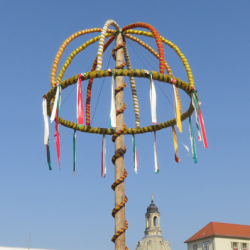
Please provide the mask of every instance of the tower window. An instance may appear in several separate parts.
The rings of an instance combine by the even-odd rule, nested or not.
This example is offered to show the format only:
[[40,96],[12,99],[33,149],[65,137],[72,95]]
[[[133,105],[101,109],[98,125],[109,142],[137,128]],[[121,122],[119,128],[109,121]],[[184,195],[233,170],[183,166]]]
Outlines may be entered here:
[[154,218],[154,226],[158,226],[158,219],[156,215]]

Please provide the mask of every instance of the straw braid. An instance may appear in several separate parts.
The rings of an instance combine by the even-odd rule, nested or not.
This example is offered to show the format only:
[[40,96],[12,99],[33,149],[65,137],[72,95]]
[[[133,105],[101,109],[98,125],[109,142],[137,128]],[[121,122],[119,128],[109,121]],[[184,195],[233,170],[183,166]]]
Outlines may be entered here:
[[[73,122],[65,120],[58,116],[58,120],[61,125],[83,132],[112,135],[115,132],[114,129],[94,127],[84,126],[80,126]],[[137,134],[151,132],[160,130],[171,126],[176,125],[176,120],[175,118],[156,125],[152,125],[147,127],[137,128],[128,128],[124,132],[124,134]],[[120,70],[115,70],[114,68],[113,73],[117,76],[132,76],[137,77],[148,78],[148,76],[143,69],[127,70],[126,69]],[[86,73],[85,77],[82,77],[82,80],[98,78],[111,76],[112,73],[108,70],[99,71],[87,72]],[[175,86],[183,90],[190,96],[194,88],[187,83],[177,78],[173,78],[177,80],[176,81]],[[152,75],[154,80],[158,80],[158,81],[172,84],[172,77],[164,74],[161,74],[155,71],[152,71]],[[49,116],[51,115],[52,105],[51,101],[54,97],[56,93],[56,87],[54,87],[46,93],[47,98],[47,112]],[[60,83],[62,88],[62,90],[73,84],[77,83],[78,75],[77,75],[65,80]],[[188,110],[184,112],[181,116],[181,121],[183,121],[189,117],[193,113],[194,109],[191,102]],[[197,98],[198,101],[198,94],[195,93]]]
[[[140,120],[139,105],[138,101],[137,94],[136,86],[134,77],[131,76],[130,79],[130,83],[132,92],[133,102],[134,107],[135,119],[136,127],[140,128]],[[126,45],[126,43],[124,47],[123,46],[125,59],[127,65],[127,69],[129,70],[133,69],[132,68],[129,56]]]
[[[93,81],[93,79],[90,79],[88,83],[87,89],[86,104],[86,125],[89,126],[90,126],[90,109],[91,93]],[[104,47],[104,52],[107,48],[115,38],[113,35],[105,44]],[[96,57],[92,66],[91,70],[92,71],[90,72],[95,71],[97,64],[97,57]]]
[[[62,67],[59,73],[57,78],[57,82],[59,82],[61,81],[63,77],[65,72],[72,61],[77,54],[81,52],[81,51],[85,49],[90,45],[96,42],[100,39],[100,36],[97,36],[89,40],[80,46],[71,53],[68,57],[66,61]],[[106,37],[109,37],[113,35],[113,33],[106,33]]]
[[[130,77],[130,82],[132,91],[132,95],[133,99],[134,108],[136,123],[136,127],[140,127],[140,121],[139,106],[137,97],[137,93],[136,88],[135,81],[133,77]],[[118,49],[123,48],[124,52],[125,59],[126,63],[124,63],[115,68],[117,69],[122,68],[123,68],[126,64],[128,69],[132,69],[130,61],[128,52],[127,51],[126,44],[124,41],[123,43],[116,46],[112,51],[112,55],[115,60],[116,60],[116,57],[115,53]]]
[[79,36],[86,34],[92,33],[95,32],[100,32],[101,30],[101,28],[92,28],[94,29],[90,29],[82,30],[73,34],[63,42],[63,43],[60,47],[57,53],[52,66],[51,75],[51,83],[52,87],[56,85],[57,81],[56,80],[56,71],[57,73],[58,64],[63,53],[68,44],[73,40]]
[[[179,48],[174,44],[166,39],[162,36],[160,36],[161,40],[170,47],[175,50],[175,51],[182,61],[183,64],[186,70],[189,84],[193,87],[194,87],[194,82],[192,73],[190,67],[186,58],[181,52]],[[128,34],[126,33],[133,34],[142,35],[147,36],[152,38],[155,36],[152,33],[144,31],[134,30],[127,30],[123,33]]]
[[[136,42],[145,48],[150,52],[158,59],[159,59],[159,54],[151,47],[147,44],[142,41],[136,37],[132,36],[128,34],[124,34],[126,35],[124,36]],[[172,76],[173,75],[170,67],[166,61],[165,60],[164,64],[168,74]]]
[[133,28],[140,27],[149,29],[152,33],[156,41],[159,53],[159,57],[160,65],[159,63],[160,73],[163,74],[164,74],[165,67],[164,66],[164,50],[160,36],[157,30],[152,26],[148,24],[140,22],[136,23],[135,23],[125,26],[122,30],[123,32],[131,28]]
[[112,20],[108,20],[104,25],[104,26],[101,33],[101,37],[99,43],[98,51],[97,56],[97,66],[96,71],[101,70],[102,66],[102,59],[103,49],[104,45],[105,35],[107,31],[109,26],[112,25],[116,28],[117,31],[121,30],[120,29],[119,25],[114,21]]
[[[126,219],[125,221],[125,225],[116,232],[113,236],[111,240],[111,241],[115,243],[116,239],[127,230],[128,226],[128,223]],[[120,177],[112,184],[111,188],[115,191],[115,188],[123,182],[127,176],[127,172],[125,168],[124,170],[124,174]],[[122,202],[115,207],[112,211],[112,215],[115,219],[115,214],[121,209],[124,207],[128,200],[126,196],[124,196],[124,198]],[[115,166],[115,162],[119,157],[123,157],[123,156],[126,152],[126,148],[124,145],[124,149],[119,149],[112,158],[112,162]],[[116,131],[112,137],[112,140],[115,144],[115,141],[119,136],[123,134],[126,129],[125,123],[123,128],[117,131]],[[116,116],[117,116],[122,113],[123,113],[126,108],[126,104],[124,103],[123,102],[123,107],[117,110],[116,111]],[[121,91],[126,87],[126,83],[124,82],[122,86],[117,87],[115,90],[115,95]],[[119,49],[124,47],[124,45],[118,45],[114,50],[114,52],[118,50]],[[120,63],[119,68],[123,68],[126,64],[121,64]],[[125,246],[125,249],[128,250],[127,246]],[[115,58],[115,54],[113,57]]]
[[[107,29],[110,25],[114,25],[117,31],[121,30],[120,29],[119,25],[114,21],[112,20],[108,20],[105,24],[102,31],[100,40],[99,44],[97,60],[97,65],[96,70],[101,70],[102,66],[102,61],[103,47],[106,31],[107,33]],[[135,115],[135,119],[136,127],[140,128],[140,120],[139,107],[137,95],[136,86],[135,81],[133,77],[131,78],[130,76],[130,81],[132,92],[133,102]],[[117,69],[122,68],[127,64],[127,68],[130,69],[132,69],[130,61],[128,52],[127,51],[126,44],[124,43],[117,46],[117,47],[113,49],[112,54],[113,57],[116,61],[115,52],[116,50],[122,47],[124,48],[124,53],[126,64],[122,65],[118,65],[120,66],[115,68]]]

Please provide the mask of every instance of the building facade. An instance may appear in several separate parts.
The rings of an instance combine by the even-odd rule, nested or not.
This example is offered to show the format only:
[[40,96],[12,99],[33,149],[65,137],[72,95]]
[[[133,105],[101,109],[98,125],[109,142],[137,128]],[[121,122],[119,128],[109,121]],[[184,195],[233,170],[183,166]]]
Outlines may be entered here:
[[154,204],[153,199],[153,195],[152,197],[151,203],[149,206],[145,215],[145,222],[146,226],[144,232],[145,236],[142,240],[138,241],[136,246],[136,250],[171,250],[170,246],[170,242],[165,240],[161,235],[160,218],[160,214],[158,210],[158,207]]
[[187,250],[250,250],[249,245],[250,247],[250,226],[246,225],[230,224],[226,223],[211,222],[203,228],[187,240],[184,242],[187,243]]

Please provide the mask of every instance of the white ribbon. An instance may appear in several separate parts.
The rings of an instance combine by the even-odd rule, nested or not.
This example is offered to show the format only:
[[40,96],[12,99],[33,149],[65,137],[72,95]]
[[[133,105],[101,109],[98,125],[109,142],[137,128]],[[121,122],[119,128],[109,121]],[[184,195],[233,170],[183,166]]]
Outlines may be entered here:
[[44,144],[47,145],[48,145],[49,135],[49,125],[47,113],[47,101],[44,97],[42,105],[43,109],[44,125]]
[[132,140],[133,154],[134,168],[136,174],[137,174],[138,164],[137,147],[136,149],[135,137],[136,136],[132,135]]
[[102,146],[102,167],[101,165],[102,169],[101,176],[102,177],[104,178],[106,174],[106,141],[105,134],[103,135]]
[[199,127],[200,128],[198,117],[198,115],[199,111],[197,110],[194,98],[194,94],[192,94],[192,104],[194,108],[195,111],[196,123],[198,135],[198,140],[201,141],[202,140],[201,133],[201,131],[197,128]]
[[156,131],[154,131],[154,155],[155,169],[155,173],[159,173],[160,169],[159,168],[158,162],[157,149],[156,135]]
[[150,98],[151,112],[152,122],[153,124],[157,124],[156,109],[156,91],[152,76],[152,74],[150,74]]
[[[60,89],[60,85],[58,83],[57,88],[56,95],[54,101],[54,103],[51,116],[50,120],[52,124],[53,120],[54,121],[56,114],[58,99]],[[60,97],[60,101],[61,103],[61,99]]]
[[112,75],[111,90],[111,108],[110,115],[111,123],[111,127],[116,128],[116,116],[115,103],[115,99],[114,84],[114,75]]
[[189,149],[187,145],[186,145],[181,141],[177,135],[176,130],[175,132],[175,136],[177,140],[181,143],[188,152],[189,154]]

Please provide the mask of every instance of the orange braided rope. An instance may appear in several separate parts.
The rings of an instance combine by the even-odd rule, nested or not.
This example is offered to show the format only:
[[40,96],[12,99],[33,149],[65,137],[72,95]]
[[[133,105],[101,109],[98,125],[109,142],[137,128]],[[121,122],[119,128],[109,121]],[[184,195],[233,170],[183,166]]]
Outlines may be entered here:
[[[116,239],[127,230],[128,226],[128,223],[126,219],[125,221],[125,225],[116,232],[113,236],[111,240],[111,241],[115,243]],[[124,169],[124,174],[120,177],[112,184],[111,188],[115,191],[115,188],[123,182],[127,176],[127,171],[128,170]],[[115,207],[112,211],[112,215],[115,219],[115,214],[122,208],[124,207],[128,200],[126,196],[125,196],[122,202]],[[123,156],[126,152],[126,148],[124,145],[124,149],[121,149],[117,152],[115,154],[112,158],[112,162],[115,166],[115,162],[118,158]],[[115,142],[116,139],[122,134],[124,134],[124,131],[127,129],[125,124],[124,123],[124,127],[118,131],[116,131],[112,137],[112,141]],[[112,54],[112,55],[114,59],[116,58],[115,53],[118,49],[125,47],[125,43],[121,44],[120,44],[113,49]],[[116,110],[116,116],[122,113],[123,113],[126,108],[126,104],[124,103],[122,108]],[[115,89],[115,95],[126,87],[126,83],[124,81],[123,85]],[[123,63],[116,67],[116,69],[120,69],[124,68],[125,65],[126,67],[126,63]],[[127,246],[125,246],[125,250],[128,250]]]
[[162,42],[159,34],[157,30],[152,26],[146,23],[140,22],[136,23],[135,23],[125,26],[122,30],[123,32],[132,28],[140,27],[143,28],[149,29],[152,33],[156,41],[159,53],[159,63],[160,73],[163,74],[165,69],[164,64],[165,60],[164,59],[164,50]]

